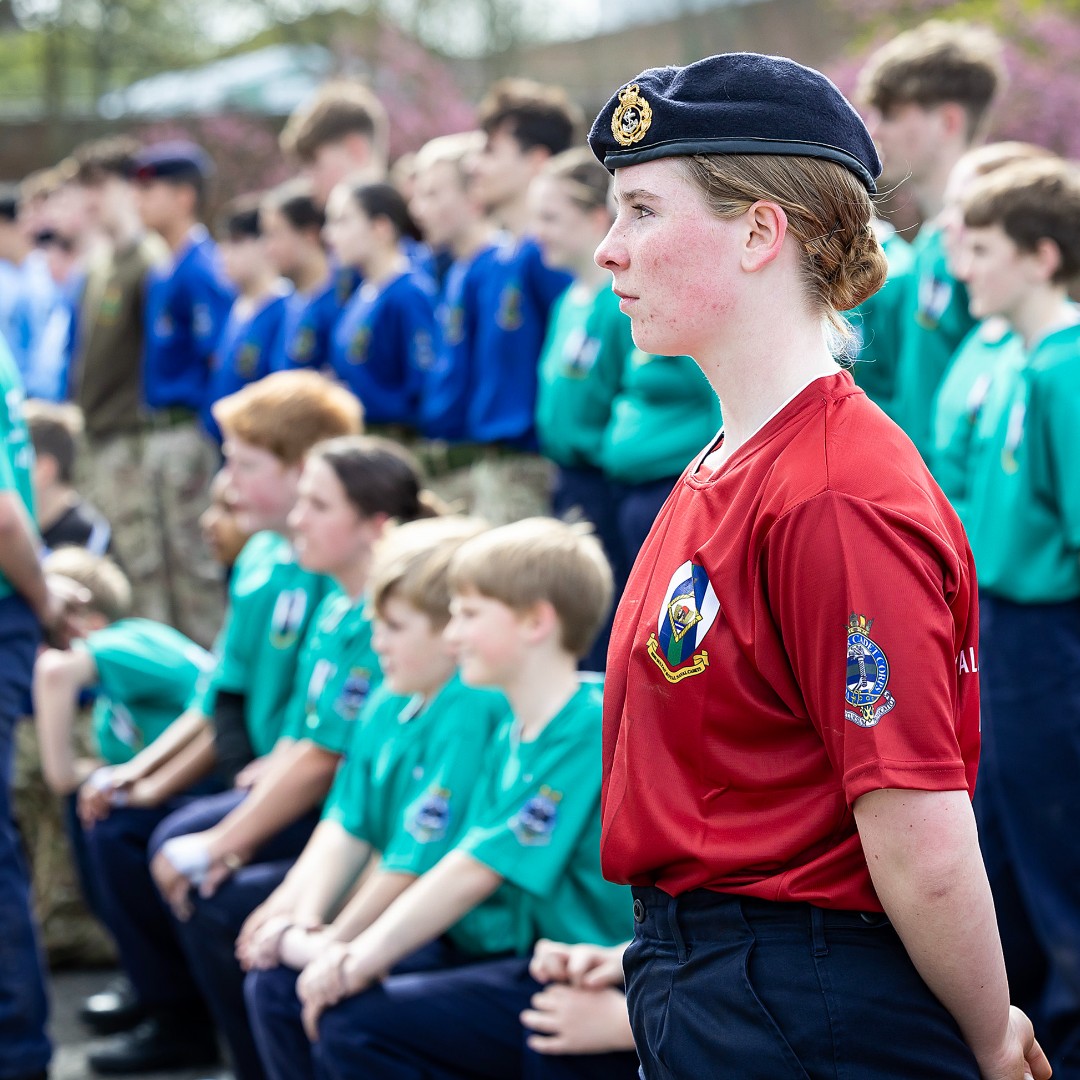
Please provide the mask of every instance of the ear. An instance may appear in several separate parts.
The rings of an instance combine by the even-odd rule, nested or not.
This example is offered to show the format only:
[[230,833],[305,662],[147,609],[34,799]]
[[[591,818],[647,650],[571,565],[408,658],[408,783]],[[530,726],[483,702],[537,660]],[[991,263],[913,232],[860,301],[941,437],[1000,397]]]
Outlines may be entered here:
[[757,201],[746,211],[744,217],[746,224],[745,240],[740,264],[746,272],[757,272],[775,260],[781,252],[788,225],[786,214],[778,204],[768,201]]
[[1032,254],[1041,280],[1050,282],[1061,268],[1062,258],[1060,247],[1056,241],[1048,237],[1044,237],[1039,239]]
[[525,632],[527,640],[533,645],[546,640],[559,631],[559,620],[553,605],[548,600],[541,600],[519,613],[519,620]]
[[959,139],[964,142],[968,142],[968,127],[969,121],[967,111],[961,104],[954,102],[946,102],[937,106],[937,111],[941,132],[950,139]]
[[529,166],[530,172],[534,175],[538,174],[550,159],[552,155],[550,151],[545,147],[541,146],[534,146],[526,151],[524,155]]

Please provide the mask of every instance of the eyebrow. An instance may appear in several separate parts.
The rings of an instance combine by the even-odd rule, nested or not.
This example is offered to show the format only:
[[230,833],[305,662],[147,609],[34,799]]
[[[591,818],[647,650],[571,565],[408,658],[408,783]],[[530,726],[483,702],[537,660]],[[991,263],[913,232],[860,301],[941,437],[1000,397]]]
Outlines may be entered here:
[[662,201],[662,197],[645,189],[637,188],[617,194],[617,200],[621,202],[627,202],[638,201],[643,199],[650,200],[657,200]]

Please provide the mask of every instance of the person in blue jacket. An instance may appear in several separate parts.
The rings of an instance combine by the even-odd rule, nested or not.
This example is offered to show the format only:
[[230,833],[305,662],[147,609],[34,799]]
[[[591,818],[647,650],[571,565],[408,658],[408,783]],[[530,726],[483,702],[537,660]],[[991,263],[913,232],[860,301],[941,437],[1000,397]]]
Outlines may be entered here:
[[147,558],[157,557],[155,606],[136,613],[169,623],[203,646],[212,641],[223,618],[219,568],[203,540],[197,521],[208,502],[209,483],[219,464],[218,449],[198,418],[208,394],[211,362],[235,296],[222,272],[217,248],[199,219],[213,167],[204,150],[192,143],[172,142],[151,145],[135,156],[132,170],[139,212],[145,226],[163,236],[172,258],[148,271],[144,312],[145,337],[142,376],[142,395],[146,434],[137,466],[139,475],[125,480],[147,492],[154,502],[144,545]]
[[357,268],[365,279],[344,308],[333,335],[331,363],[335,373],[355,392],[363,405],[368,429],[408,440],[415,431],[420,398],[421,373],[432,364],[436,341],[435,297],[432,282],[412,268],[402,240],[418,236],[402,196],[389,184],[363,184],[357,187],[345,182],[334,189],[327,207],[326,236],[341,266]]
[[260,196],[245,196],[232,201],[223,216],[221,252],[225,275],[238,293],[213,357],[209,391],[201,416],[207,429],[220,443],[221,434],[210,410],[215,402],[268,374],[281,337],[286,307],[292,288],[276,271],[268,256],[260,225]]

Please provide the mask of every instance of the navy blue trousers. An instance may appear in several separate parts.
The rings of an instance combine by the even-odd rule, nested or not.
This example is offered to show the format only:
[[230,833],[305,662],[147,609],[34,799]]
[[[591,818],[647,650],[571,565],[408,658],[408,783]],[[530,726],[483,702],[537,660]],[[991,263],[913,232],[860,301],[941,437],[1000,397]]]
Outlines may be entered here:
[[979,1080],[979,1069],[954,1020],[921,979],[887,918],[699,891],[674,899],[657,889],[635,889],[635,937],[624,957],[630,1015],[645,1080],[684,1080],[688,1077],[729,1077],[750,1080]]
[[249,974],[246,986],[249,1008],[271,1080],[350,1080],[365,1077],[387,1080],[635,1080],[638,1061],[633,1053],[580,1056],[541,1055],[528,1049],[518,1016],[540,985],[528,975],[528,960],[516,958],[462,964],[462,955],[445,943],[437,943],[403,961],[389,978],[362,994],[345,1000],[321,1016],[319,1042],[308,1044],[300,1024],[300,1007],[295,992],[296,972],[283,968]]
[[[183,808],[203,801],[204,797],[186,793],[154,808],[116,808],[108,817],[85,830],[86,850],[98,912],[116,943],[121,965],[131,981],[141,1004],[148,1010],[184,1011],[201,1009],[201,996],[175,934],[173,920],[151,877],[148,854],[151,838],[162,823]],[[220,805],[235,806],[245,793],[232,791],[209,797]]]
[[[626,562],[623,543],[619,527],[620,486],[607,478],[603,472],[596,468],[558,466],[552,499],[554,515],[567,520],[586,520],[592,524],[611,566],[615,588],[614,595],[616,599],[622,594],[631,565]],[[614,610],[613,609],[588,654],[582,659],[583,670],[600,672],[604,670]]]
[[[244,1000],[244,974],[235,956],[235,941],[247,916],[274,891],[306,844],[319,818],[314,810],[281,831],[258,850],[252,863],[240,869],[206,900],[193,893],[193,914],[187,922],[172,921],[172,930],[180,944],[188,967],[221,1035],[225,1038],[237,1080],[262,1080],[265,1076],[251,1031]],[[155,832],[148,847],[151,858],[168,838],[200,832],[217,824],[240,800],[219,797],[199,800],[172,814]]]
[[622,545],[622,557],[629,572],[655,521],[660,510],[675,486],[679,476],[673,476],[642,484],[624,486],[620,497],[618,512],[619,532]]
[[30,608],[20,597],[10,596],[0,600],[0,1079],[43,1070],[51,1057],[51,1046],[45,1032],[48,1010],[43,959],[31,911],[29,875],[12,809],[12,790],[15,725],[24,714],[29,692],[35,655],[42,631]]
[[1019,605],[981,592],[979,654],[983,744],[975,803],[983,852],[994,894],[1013,1000],[1035,1020],[1038,1036],[1054,1067],[1055,1080],[1080,1080],[1080,846],[1075,835],[1080,786],[1080,604]]

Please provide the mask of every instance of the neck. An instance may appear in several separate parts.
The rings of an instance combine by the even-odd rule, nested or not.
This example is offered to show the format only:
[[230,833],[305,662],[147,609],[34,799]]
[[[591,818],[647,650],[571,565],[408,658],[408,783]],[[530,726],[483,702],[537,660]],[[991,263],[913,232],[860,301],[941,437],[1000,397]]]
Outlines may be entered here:
[[446,666],[431,682],[428,686],[418,688],[416,692],[422,699],[425,709],[445,687],[453,677],[455,670],[453,662],[448,659]]
[[408,258],[396,247],[386,251],[375,253],[362,269],[365,283],[377,286],[385,283],[404,272],[409,267]]
[[566,704],[577,690],[580,684],[576,660],[554,645],[550,650],[537,650],[527,653],[512,680],[501,687],[510,704],[513,715],[520,725],[522,738],[528,741],[535,739]]
[[39,527],[42,531],[46,531],[59,521],[63,516],[78,500],[77,493],[72,489],[64,485],[58,485],[35,492],[36,514]]
[[518,239],[525,235],[529,218],[529,213],[526,195],[522,193],[519,197],[499,207],[493,216],[503,228],[513,236]]
[[724,342],[708,354],[696,358],[720,400],[723,419],[724,440],[718,452],[718,461],[725,460],[749,439],[785,404],[817,378],[837,373],[838,367],[829,350],[819,319],[809,312],[798,313],[802,306],[793,298],[789,320],[776,320],[775,312],[784,308],[783,303],[774,302],[757,308],[754,313],[730,326]]
[[300,262],[293,277],[294,284],[298,292],[305,293],[312,291],[324,283],[329,275],[329,264],[325,253],[321,247],[314,247],[308,256]]
[[478,219],[467,227],[460,236],[456,237],[450,244],[450,250],[455,260],[466,259],[471,257],[477,252],[491,242],[495,232],[493,225],[485,219]]
[[1077,310],[1069,300],[1065,287],[1055,287],[1045,290],[1041,290],[1026,299],[1015,312],[1011,313],[1008,320],[1014,329],[1023,338],[1027,350],[1032,348],[1053,331],[1077,321]]
[[244,299],[252,303],[256,303],[264,298],[269,296],[276,291],[279,279],[275,272],[267,266],[263,271],[255,276],[241,287],[240,294]]
[[932,169],[923,177],[911,180],[913,192],[924,222],[930,222],[937,218],[944,206],[944,197],[950,173],[967,148],[956,148],[946,147],[935,159]]
[[132,216],[113,224],[106,232],[114,251],[121,252],[131,251],[141,239],[145,230],[137,216]]
[[346,566],[334,571],[331,575],[347,596],[355,603],[362,597],[366,588],[373,554],[369,548],[361,552]]
[[191,219],[171,223],[159,231],[172,253],[176,253],[183,247],[191,231],[197,223]]

